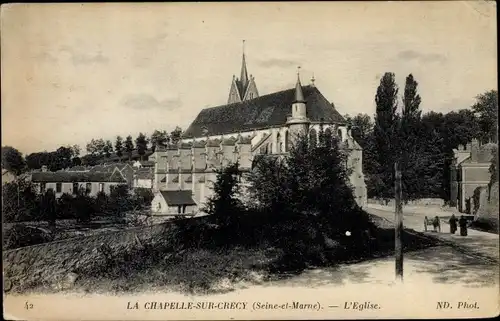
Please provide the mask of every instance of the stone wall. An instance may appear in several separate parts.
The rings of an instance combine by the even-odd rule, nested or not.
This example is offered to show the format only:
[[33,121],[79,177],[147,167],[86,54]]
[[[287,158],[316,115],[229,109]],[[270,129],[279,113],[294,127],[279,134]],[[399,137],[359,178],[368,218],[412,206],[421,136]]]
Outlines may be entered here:
[[488,196],[488,188],[486,187],[482,190],[479,199],[480,204],[479,205],[479,209],[477,212],[477,218],[494,218],[498,220],[499,206],[499,183],[497,182],[492,185]]
[[[37,284],[52,284],[57,277],[71,273],[78,273],[82,271],[91,271],[106,263],[110,255],[117,258],[146,245],[171,245],[175,244],[178,228],[177,221],[170,221],[163,223],[149,226],[132,228],[115,232],[103,233],[86,237],[80,237],[68,239],[15,249],[3,252],[4,277],[13,288],[21,288]],[[207,220],[207,216],[197,218],[183,219],[187,225],[198,224]],[[108,247],[109,253],[102,249]]]
[[[440,198],[421,198],[423,199],[411,200],[413,201],[409,201],[404,205],[415,206],[443,206],[444,204],[444,200]],[[381,199],[368,199],[368,204],[378,204],[382,205],[395,206],[395,204],[394,199],[389,199],[387,204],[385,200]]]

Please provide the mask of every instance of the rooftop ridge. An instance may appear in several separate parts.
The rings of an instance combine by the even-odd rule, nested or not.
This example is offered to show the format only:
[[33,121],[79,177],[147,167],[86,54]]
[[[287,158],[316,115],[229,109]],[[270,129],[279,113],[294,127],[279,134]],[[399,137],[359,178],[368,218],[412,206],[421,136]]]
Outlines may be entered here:
[[[262,95],[251,100],[253,101],[251,102],[258,103],[259,100],[263,100],[269,96],[273,96],[279,94],[289,91],[294,91],[296,87],[294,85],[294,87],[274,92],[266,94],[267,95]],[[200,110],[202,111],[215,109],[233,105],[237,105],[249,102],[247,101],[242,101],[240,102],[236,102],[228,104],[224,104],[210,107],[206,107]],[[315,86],[307,85],[302,85],[302,89],[307,88],[307,89],[312,88],[316,89],[319,93],[319,89],[318,91]]]

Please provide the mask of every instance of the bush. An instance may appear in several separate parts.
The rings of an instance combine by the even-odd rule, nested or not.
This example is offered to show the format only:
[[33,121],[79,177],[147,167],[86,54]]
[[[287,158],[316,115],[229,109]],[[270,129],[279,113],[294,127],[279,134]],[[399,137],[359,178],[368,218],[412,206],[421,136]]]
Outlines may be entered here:
[[134,198],[135,206],[139,208],[142,208],[150,206],[152,201],[154,197],[154,195],[151,189],[145,188],[135,188],[134,191]]
[[40,205],[35,192],[35,186],[30,182],[22,179],[17,182],[6,183],[2,187],[2,211],[4,222],[16,222],[37,220],[41,220],[39,205]]
[[22,224],[15,224],[11,229],[5,229],[4,240],[4,249],[7,250],[21,247],[34,245],[49,242],[53,240],[53,235],[42,230],[37,228],[26,226]]

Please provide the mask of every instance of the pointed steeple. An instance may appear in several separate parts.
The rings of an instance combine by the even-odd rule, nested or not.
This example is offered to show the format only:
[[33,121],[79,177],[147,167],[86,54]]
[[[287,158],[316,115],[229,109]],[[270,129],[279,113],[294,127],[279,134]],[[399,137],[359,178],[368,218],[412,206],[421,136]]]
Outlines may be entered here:
[[297,76],[297,81],[295,91],[295,102],[305,102],[301,84],[300,79],[300,67],[298,67]]
[[242,97],[247,88],[249,79],[248,78],[248,74],[246,65],[245,54],[244,48],[245,40],[243,40],[243,47],[242,64],[240,77],[240,81],[242,86]]

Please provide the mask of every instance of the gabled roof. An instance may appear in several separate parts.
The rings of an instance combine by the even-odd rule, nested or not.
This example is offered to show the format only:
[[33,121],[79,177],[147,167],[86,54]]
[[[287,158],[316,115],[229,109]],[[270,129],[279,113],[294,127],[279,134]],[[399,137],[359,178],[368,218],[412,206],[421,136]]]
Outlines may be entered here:
[[[286,90],[262,96],[246,101],[209,108],[203,109],[185,132],[182,138],[189,138],[207,136],[220,135],[269,128],[273,126],[283,126],[287,121],[287,117],[291,115],[291,107],[295,99],[295,88],[291,88]],[[346,124],[345,120],[340,114],[319,91],[317,87],[309,86],[303,86],[302,88],[307,110],[307,117],[314,122],[320,122]]]
[[35,182],[101,182],[107,182],[126,183],[126,180],[118,173],[94,172],[32,172],[32,181]]
[[167,203],[167,204],[171,206],[186,205],[196,205],[196,204],[192,198],[192,192],[189,190],[182,190],[178,191],[160,191],[161,194]]

